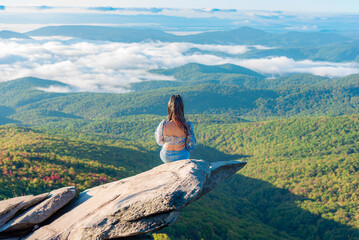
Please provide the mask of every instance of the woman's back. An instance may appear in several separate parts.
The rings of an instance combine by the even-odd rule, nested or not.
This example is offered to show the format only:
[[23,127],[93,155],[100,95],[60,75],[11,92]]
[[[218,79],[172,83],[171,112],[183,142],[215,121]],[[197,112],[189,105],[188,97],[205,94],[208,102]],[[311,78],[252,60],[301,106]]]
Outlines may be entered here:
[[176,125],[173,121],[168,121],[170,122],[165,122],[164,127],[163,134],[167,136],[184,137],[186,136],[186,134],[183,129]]
[[186,133],[185,133],[183,129],[176,125],[173,121],[168,121],[170,122],[165,122],[163,128],[163,134],[165,141],[164,147],[168,150],[173,151],[179,151],[185,148]]
[[164,119],[162,120],[156,129],[155,134],[156,141],[162,148],[160,152],[160,156],[162,161],[166,163],[190,158],[190,151],[193,150],[196,144],[196,140],[193,129],[193,125],[191,121],[186,121],[184,114],[184,107],[182,99],[180,95],[176,94],[171,96],[167,106],[168,114],[167,121]]

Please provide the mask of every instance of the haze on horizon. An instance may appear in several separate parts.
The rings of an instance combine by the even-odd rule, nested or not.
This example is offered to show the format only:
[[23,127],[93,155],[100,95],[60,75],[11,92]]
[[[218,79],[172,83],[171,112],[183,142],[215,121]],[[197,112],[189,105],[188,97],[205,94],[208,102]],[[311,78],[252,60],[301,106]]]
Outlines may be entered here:
[[55,7],[62,6],[85,7],[97,7],[101,6],[120,7],[142,7],[149,8],[153,7],[164,8],[184,8],[188,9],[192,8],[213,9],[213,8],[224,9],[253,10],[280,11],[303,12],[320,12],[343,13],[359,13],[359,2],[355,0],[318,0],[314,1],[308,0],[297,1],[275,0],[268,1],[266,0],[255,0],[251,1],[239,0],[225,0],[221,1],[215,0],[200,0],[196,1],[188,0],[177,1],[163,0],[150,1],[144,0],[138,0],[134,1],[130,0],[105,0],[101,1],[95,0],[89,0],[85,1],[77,0],[49,1],[39,0],[34,0],[30,1],[26,0],[19,0],[15,2],[11,0],[2,0],[4,6],[43,6],[43,5]]

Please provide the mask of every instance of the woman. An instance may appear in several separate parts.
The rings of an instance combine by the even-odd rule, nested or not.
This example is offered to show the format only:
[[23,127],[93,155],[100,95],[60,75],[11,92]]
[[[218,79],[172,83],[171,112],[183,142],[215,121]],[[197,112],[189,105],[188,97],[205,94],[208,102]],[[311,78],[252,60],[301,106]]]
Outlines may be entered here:
[[161,160],[165,163],[185,159],[189,159],[190,155],[190,151],[195,147],[196,143],[196,139],[193,130],[193,125],[189,120],[187,123],[184,114],[184,107],[182,99],[180,95],[176,94],[171,97],[168,103],[168,114],[167,121],[164,119],[162,120],[156,130],[155,135],[157,143],[161,146],[163,146],[160,154]]

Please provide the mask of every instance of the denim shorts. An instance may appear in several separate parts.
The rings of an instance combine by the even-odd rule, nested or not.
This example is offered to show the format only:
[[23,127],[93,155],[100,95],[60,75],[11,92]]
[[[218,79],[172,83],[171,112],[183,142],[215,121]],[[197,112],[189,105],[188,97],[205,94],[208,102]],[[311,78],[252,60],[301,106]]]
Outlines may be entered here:
[[190,157],[190,153],[185,147],[183,150],[177,151],[171,151],[167,150],[163,147],[161,151],[160,152],[160,156],[161,160],[165,163],[167,163],[180,160],[189,159]]

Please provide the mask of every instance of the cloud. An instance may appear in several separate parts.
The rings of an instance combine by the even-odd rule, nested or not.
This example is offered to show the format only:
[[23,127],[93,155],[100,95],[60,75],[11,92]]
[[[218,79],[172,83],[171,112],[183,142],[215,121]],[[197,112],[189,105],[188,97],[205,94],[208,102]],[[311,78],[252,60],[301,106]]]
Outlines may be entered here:
[[[270,76],[291,73],[309,73],[332,77],[343,76],[359,72],[359,63],[339,63],[304,61],[297,61],[284,57],[277,57],[261,59],[243,59],[195,53],[191,55],[185,54],[188,50],[192,48],[229,53],[241,53],[252,50],[253,46],[230,46],[205,44],[149,42],[133,43],[121,43],[101,41],[91,41],[63,38],[40,38],[33,40],[0,40],[0,72],[1,70],[0,81],[6,81],[22,77],[30,76],[60,81],[71,86],[71,89],[50,87],[45,91],[55,91],[59,92],[76,91],[107,92],[128,92],[131,83],[153,80],[176,80],[172,77],[148,73],[149,69],[177,67],[190,62],[195,62],[210,65],[233,63],[251,69]],[[259,49],[264,46],[254,46]]]
[[71,91],[69,87],[54,86],[52,85],[47,88],[40,88],[40,87],[36,89],[41,90],[47,92],[65,93],[69,93]]
[[316,25],[300,25],[296,26],[286,27],[284,29],[295,31],[316,31],[318,30],[318,26]]
[[297,61],[290,58],[284,57],[271,57],[273,58],[251,59],[247,59],[239,60],[232,62],[234,63],[261,73],[269,75],[282,75],[290,73],[309,73],[311,74],[329,77],[340,77],[359,73],[359,63],[354,62],[344,63],[339,63],[319,61],[317,62],[309,60]]
[[248,51],[249,51],[248,46],[240,45],[236,45],[232,46],[228,45],[222,45],[204,44],[197,44],[193,47],[196,47],[203,50],[214,51],[218,51],[230,54],[242,54]]

